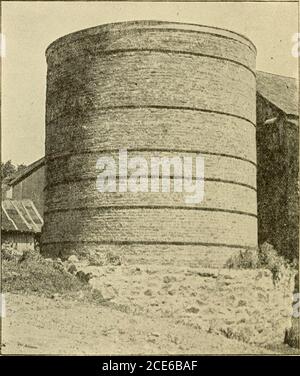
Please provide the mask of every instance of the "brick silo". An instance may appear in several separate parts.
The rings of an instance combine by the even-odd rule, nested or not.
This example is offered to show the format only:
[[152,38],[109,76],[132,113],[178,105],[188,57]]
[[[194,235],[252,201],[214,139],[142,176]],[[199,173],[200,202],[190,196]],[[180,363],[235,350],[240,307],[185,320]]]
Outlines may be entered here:
[[[45,254],[64,257],[72,253],[115,251],[121,253],[130,262],[188,263],[194,265],[222,266],[229,256],[238,250],[257,246],[256,159],[255,128],[256,116],[255,100],[256,94],[255,62],[256,52],[254,45],[245,37],[233,32],[213,27],[158,21],[138,21],[103,25],[70,34],[53,42],[47,50],[46,156],[45,221],[43,237],[43,250]],[[152,156],[195,156],[201,152],[205,162],[205,186],[204,201],[194,205],[186,205],[180,193],[99,193],[96,188],[96,160],[103,154],[116,155],[120,148],[128,150],[128,157],[135,155]]]

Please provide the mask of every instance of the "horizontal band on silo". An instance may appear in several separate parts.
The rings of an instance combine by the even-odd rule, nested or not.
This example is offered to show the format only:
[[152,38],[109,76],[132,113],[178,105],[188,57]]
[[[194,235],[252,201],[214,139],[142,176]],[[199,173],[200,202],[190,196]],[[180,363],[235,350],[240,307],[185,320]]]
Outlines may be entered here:
[[[156,150],[182,151],[225,155],[246,160],[256,163],[255,136],[255,127],[247,120],[226,114],[190,109],[162,107],[131,107],[96,109],[90,116],[86,116],[74,123],[73,114],[66,114],[58,119],[49,122],[47,129],[47,136],[49,141],[46,145],[46,154],[48,158],[53,157],[57,154],[66,153],[81,153],[89,151],[96,151],[118,149],[122,148],[144,150],[148,148],[150,152],[155,146]],[[183,150],[188,145],[189,149]]]
[[[153,105],[201,108],[228,113],[243,117],[255,123],[255,77],[247,69],[222,60],[215,60],[212,65],[212,59],[207,57],[176,54],[176,57],[164,53],[139,51],[139,52],[108,55],[100,59],[86,62],[84,69],[84,81],[82,75],[82,65],[74,64],[60,73],[57,68],[54,75],[48,75],[47,104],[47,121],[57,118],[63,111],[68,111],[72,108],[78,112],[83,111],[90,112],[96,107],[120,106],[129,105]],[[59,93],[60,101],[55,100],[57,90]]]
[[186,205],[179,206],[169,205],[171,206],[163,205],[139,205],[135,204],[133,205],[124,205],[120,206],[116,205],[107,205],[97,206],[97,205],[77,207],[65,208],[57,208],[46,210],[44,214],[47,215],[51,213],[64,212],[80,211],[97,210],[102,211],[114,209],[115,210],[128,210],[149,209],[153,209],[153,210],[157,209],[162,210],[160,209],[183,210],[194,210],[216,212],[220,212],[236,214],[249,216],[257,218],[257,214],[235,210],[219,208],[205,207]]
[[68,241],[46,242],[45,244],[49,245],[56,244],[76,244],[80,245],[89,244],[93,244],[101,249],[102,246],[110,245],[123,246],[133,246],[137,245],[144,246],[148,245],[151,246],[166,246],[164,247],[173,246],[181,246],[185,245],[189,246],[193,246],[210,247],[217,247],[239,249],[243,250],[248,249],[256,249],[256,247],[248,246],[242,246],[234,244],[209,243],[205,243],[197,242],[199,243],[184,241],[175,241],[171,242],[165,241],[113,241],[115,240],[109,241],[101,241],[97,242],[88,240],[74,241]]
[[[250,120],[242,116],[227,112],[218,111],[214,110],[210,110],[203,108],[192,107],[184,106],[177,106],[155,105],[144,105],[139,104],[135,105],[127,105],[113,106],[99,107],[93,110],[103,112],[110,111],[127,110],[129,109],[134,110],[149,109],[147,110],[156,109],[160,109],[184,111],[192,111],[212,114],[223,115],[246,121],[250,126],[256,128],[256,124]],[[60,115],[48,121],[48,127],[60,121],[67,120],[75,120],[71,118],[72,114],[74,115],[71,107],[69,110],[67,109]],[[92,118],[94,116],[94,112],[90,114],[88,111],[85,115],[81,112],[77,114],[78,118],[86,121],[88,118]],[[80,101],[80,98],[77,99]]]
[[59,153],[48,154],[45,158],[51,161],[69,157],[76,155],[95,154],[102,155],[113,154],[117,154],[121,150],[126,150],[127,152],[140,153],[148,153],[152,152],[156,153],[160,152],[165,153],[170,153],[174,156],[178,153],[182,154],[186,154],[190,153],[204,156],[209,155],[220,157],[230,158],[240,160],[251,164],[257,168],[257,164],[253,161],[239,156],[222,153],[215,152],[211,152],[206,150],[190,150],[186,149],[162,148],[157,148],[153,149],[149,147],[150,148],[136,148],[122,149],[121,144],[119,149],[102,149],[104,148],[98,149],[97,147],[93,148],[86,149],[82,149],[66,151]]
[[[79,181],[88,178],[92,178],[96,179],[99,173],[96,169],[97,160],[102,156],[96,153],[77,155],[67,156],[59,159],[47,160],[47,177],[53,186],[68,181]],[[237,159],[228,158],[216,155],[205,155],[204,160],[204,178],[208,180],[215,179],[219,181],[226,181],[244,185],[256,188],[256,168],[253,164]],[[151,174],[151,158],[155,157],[164,158],[168,158],[177,157],[182,159],[185,156],[191,157],[193,162],[193,166],[195,166],[197,154],[189,153],[176,153],[176,154],[165,152],[151,152],[145,151],[144,153],[132,152],[128,152],[128,159],[134,157],[143,157],[147,163],[149,174]],[[116,165],[118,169],[118,153],[109,153],[108,156],[114,158]],[[118,176],[118,171],[116,168],[116,176]],[[169,176],[173,176],[172,170]],[[193,177],[196,177],[193,172]]]
[[123,193],[117,192],[112,192],[100,193],[96,188],[95,181],[86,180],[84,181],[61,184],[58,186],[48,186],[45,204],[46,208],[46,212],[75,209],[80,207],[91,208],[89,207],[136,206],[155,206],[182,207],[182,206],[194,208],[211,208],[248,213],[253,215],[257,215],[257,204],[256,191],[243,186],[220,182],[210,181],[204,181],[204,198],[202,202],[195,204],[189,204],[184,201],[190,194],[183,192],[176,193],[172,189],[172,181],[171,183],[171,192],[160,192],[156,193],[150,192],[127,192]]
[[[163,48],[182,49],[195,52],[200,51],[222,57],[229,57],[235,60],[244,62],[245,64],[255,68],[255,63],[256,49],[253,43],[247,38],[231,31],[218,28],[188,24],[180,24],[163,22],[152,24],[140,22],[137,26],[130,22],[118,26],[117,24],[103,25],[73,33],[59,39],[51,44],[48,48],[46,54],[48,64],[55,64],[64,63],[68,58],[77,58],[83,53],[92,55],[97,54],[102,50],[108,50],[112,48]],[[248,53],[250,48],[253,53]]]
[[98,209],[91,209],[83,211],[60,212],[48,213],[45,217],[45,228],[47,232],[43,242],[64,241],[95,241],[104,242],[108,241],[119,242],[125,241],[130,242],[172,242],[207,243],[224,244],[249,247],[256,246],[257,238],[257,221],[255,217],[229,213],[209,211],[198,211],[183,209],[179,210],[169,209],[138,209],[134,210],[118,209],[111,209],[103,211]]
[[[49,184],[44,187],[44,191],[46,191],[51,187],[59,187],[62,185],[66,184],[70,184],[84,182],[89,181],[87,182],[92,182],[96,183],[96,179],[95,178],[85,177],[86,178],[78,179],[73,179],[64,180],[59,183],[53,184]],[[208,178],[210,179],[205,178],[204,181],[218,182],[226,184],[231,184],[239,186],[245,187],[254,191],[254,192],[258,192],[256,188],[250,185],[229,180],[225,180],[216,178]],[[195,176],[194,178],[193,176],[192,181],[196,180]],[[174,179],[174,177],[170,177],[170,179]]]
[[[155,48],[128,48],[126,49],[114,49],[103,51],[98,51],[97,57],[101,56],[114,55],[130,53],[137,53],[144,52],[155,53],[176,54],[187,55],[210,58],[211,59],[223,60],[239,66],[244,68],[250,72],[251,72],[254,77],[256,77],[256,73],[247,65],[239,61],[235,60],[225,57],[208,54],[179,50],[167,49],[159,48],[153,49]],[[70,63],[71,61],[70,57],[67,61],[64,61],[64,70],[69,60]],[[84,53],[81,57],[85,59],[86,55]],[[81,56],[77,55],[77,59]],[[51,79],[51,74],[50,77]]]
[[243,43],[250,47],[256,53],[256,47],[250,39],[244,35],[235,31],[229,29],[195,23],[180,22],[157,20],[137,20],[135,21],[126,21],[107,23],[80,30],[67,34],[53,41],[47,48],[46,53],[54,47],[58,47],[60,44],[65,42],[69,44],[86,37],[95,36],[99,37],[100,32],[104,34],[102,36],[110,40],[119,32],[123,33],[129,30],[146,30],[148,34],[152,29],[154,32],[159,31],[185,31],[198,32],[216,36],[223,36]]

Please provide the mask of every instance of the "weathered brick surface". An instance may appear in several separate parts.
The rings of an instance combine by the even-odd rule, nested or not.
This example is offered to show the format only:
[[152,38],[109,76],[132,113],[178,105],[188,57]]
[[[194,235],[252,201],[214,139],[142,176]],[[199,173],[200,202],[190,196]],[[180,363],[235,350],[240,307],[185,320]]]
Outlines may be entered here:
[[47,121],[54,121],[66,112],[81,113],[86,116],[96,108],[127,106],[152,106],[185,107],[224,112],[245,118],[255,124],[256,117],[255,104],[255,75],[242,66],[226,61],[212,59],[208,57],[150,51],[137,51],[110,54],[80,61],[55,69],[54,74],[48,74],[47,103]]
[[[46,211],[67,210],[67,209],[103,207],[112,206],[122,206],[126,207],[135,206],[153,206],[157,207],[162,206],[179,207],[210,208],[229,210],[233,210],[255,215],[257,214],[256,207],[256,193],[254,190],[244,186],[213,181],[205,181],[204,186],[205,192],[203,201],[198,204],[186,204],[185,199],[191,194],[185,193],[176,193],[172,190],[170,193],[140,192],[134,193],[130,192],[122,193],[116,192],[100,194],[95,188],[96,185],[94,180],[82,180],[84,181],[73,182],[72,185],[68,183],[64,183],[60,185],[46,188],[48,192],[46,206]],[[229,201],[228,197],[232,198]]]
[[[118,162],[119,152],[104,153],[76,154],[64,156],[54,159],[48,159],[47,164],[47,185],[56,185],[68,181],[76,181],[89,178],[96,179],[99,173],[96,168],[97,160],[101,157],[109,156],[113,157],[118,169]],[[256,166],[246,161],[217,155],[207,155],[203,154],[204,160],[204,178],[208,180],[213,179],[229,181],[238,184],[247,185],[255,189],[256,187]],[[183,161],[182,157],[192,157],[194,166],[197,153],[176,152],[157,152],[153,151],[133,152],[128,151],[128,159],[138,156],[144,157],[147,162],[149,175],[150,175],[151,157],[166,157],[171,158],[177,155]],[[171,168],[171,177],[174,171]],[[194,172],[192,177],[197,177]],[[130,176],[130,169],[127,174]]]
[[[70,34],[59,39],[50,45],[47,51],[47,59],[49,65],[65,64],[66,61],[83,56],[84,59],[86,54],[93,56],[105,51],[132,49],[170,49],[174,51],[182,51],[216,56],[234,60],[246,65],[251,69],[255,69],[255,62],[256,50],[254,45],[244,37],[237,34],[231,31],[206,26],[155,21],[138,21],[136,22],[127,22],[125,28],[123,23],[118,23],[105,25],[84,30]],[[68,47],[68,54],[64,53]]]
[[117,244],[111,243],[107,244],[92,242],[66,242],[63,247],[56,243],[49,243],[46,248],[45,256],[52,257],[60,257],[66,260],[71,254],[76,254],[80,257],[84,257],[87,255],[93,255],[102,259],[108,253],[120,255],[122,262],[126,265],[141,265],[152,267],[159,265],[169,266],[205,267],[219,268],[224,266],[229,258],[239,253],[244,248],[235,248],[231,247],[194,244],[196,245],[172,244],[137,244],[133,243],[125,244]]
[[[227,115],[186,109],[146,108],[117,108],[104,110],[95,108],[89,115],[75,122],[72,114],[66,114],[48,124],[46,150],[47,155],[53,156],[68,152],[93,151],[119,149],[125,146],[129,149],[154,149],[185,150],[199,152],[221,153],[256,162],[256,151],[254,142],[255,136],[255,127],[246,120]],[[74,140],[84,139],[84,143],[74,144]]]
[[[44,235],[44,252],[52,250],[55,242],[55,252],[63,252],[70,242],[77,253],[82,244],[98,243],[99,248],[107,242],[123,242],[144,245],[145,254],[161,249],[161,243],[170,243],[166,250],[181,257],[182,252],[173,243],[178,243],[187,249],[188,244],[198,245],[199,252],[203,252],[203,263],[207,255],[201,243],[217,244],[221,250],[223,245],[239,247],[257,246],[256,208],[255,83],[255,48],[247,39],[229,31],[192,25],[146,21],[101,26],[69,35],[53,43],[47,51],[48,72],[47,83],[46,140],[46,207]],[[96,192],[96,159],[110,150],[121,148],[129,149],[129,156],[142,155],[148,159],[152,156],[194,156],[200,152],[205,156],[205,198],[201,208],[185,208],[180,194],[104,195]]]
[[98,208],[87,210],[76,210],[64,212],[53,212],[45,215],[45,227],[48,242],[80,241],[119,242],[158,242],[203,243],[213,243],[250,247],[255,247],[257,240],[256,234],[257,230],[257,222],[255,217],[232,213],[208,211],[182,209],[138,208],[134,209],[116,208]]

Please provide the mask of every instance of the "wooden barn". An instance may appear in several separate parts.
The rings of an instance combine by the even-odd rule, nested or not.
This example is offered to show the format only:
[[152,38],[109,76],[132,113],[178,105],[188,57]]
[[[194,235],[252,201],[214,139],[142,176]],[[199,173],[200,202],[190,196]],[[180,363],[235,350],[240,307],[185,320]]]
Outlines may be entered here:
[[298,92],[296,80],[292,78],[257,71],[257,126],[256,130],[257,148],[257,190],[258,212],[258,236],[260,244],[267,242],[271,244],[283,255],[291,260],[299,258],[299,133]]
[[19,200],[28,199],[32,201],[40,214],[43,218],[44,206],[44,197],[45,175],[45,161],[43,157],[28,166],[23,170],[15,175],[14,177],[7,182],[7,187],[3,198],[7,198],[15,200]]
[[7,243],[14,248],[19,250],[34,249],[35,242],[39,240],[40,235],[43,223],[43,220],[32,201],[27,199],[21,200],[13,200],[7,199],[2,201],[1,214],[1,244]]

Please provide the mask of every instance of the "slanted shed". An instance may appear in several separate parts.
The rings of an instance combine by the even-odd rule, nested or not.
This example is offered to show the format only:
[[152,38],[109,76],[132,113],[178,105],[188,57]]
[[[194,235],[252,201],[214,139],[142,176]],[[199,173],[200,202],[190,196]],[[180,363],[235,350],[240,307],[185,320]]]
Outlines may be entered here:
[[282,76],[259,71],[257,71],[257,92],[271,103],[281,110],[287,115],[298,116],[298,96],[297,83],[296,79],[289,77]]
[[34,240],[40,235],[43,222],[42,218],[35,207],[32,201],[27,199],[21,200],[11,200],[7,199],[7,200],[2,201],[1,214],[1,232],[2,244],[8,242],[16,248],[19,249],[33,249],[34,245]]

